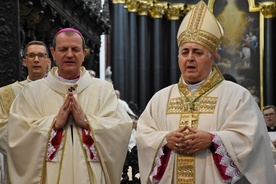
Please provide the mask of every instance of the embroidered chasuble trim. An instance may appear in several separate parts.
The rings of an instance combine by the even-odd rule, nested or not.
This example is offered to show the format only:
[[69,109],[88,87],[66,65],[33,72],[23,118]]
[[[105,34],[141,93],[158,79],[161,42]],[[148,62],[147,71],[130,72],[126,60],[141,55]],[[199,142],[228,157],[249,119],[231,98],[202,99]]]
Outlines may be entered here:
[[[48,140],[46,143],[45,148],[46,148],[44,152],[44,156],[42,169],[41,174],[41,178],[40,182],[41,184],[46,183],[46,179],[47,167],[47,162],[48,162],[47,158],[48,150],[48,146],[50,139],[52,131],[52,128],[48,131],[47,141]],[[51,128],[52,126],[53,128],[53,124],[55,123],[55,118],[54,118],[51,124]]]
[[[87,169],[89,180],[92,181],[92,178],[95,176],[93,176],[94,174],[92,168],[91,169],[90,164],[88,158],[89,156],[84,147],[84,146],[85,145],[81,146],[83,154],[85,158],[85,161]],[[84,141],[82,139],[80,133],[78,133],[79,140],[82,142]],[[81,131],[82,129],[81,127],[77,127],[78,131]],[[93,136],[90,137],[94,140],[94,145],[95,143],[95,141],[93,137]],[[92,134],[92,130],[91,133]]]
[[[98,142],[94,135],[95,135],[94,130],[89,122],[89,119],[88,122],[87,121],[91,134],[92,138],[94,141],[94,145],[96,153],[97,151],[99,161],[103,167],[104,163],[104,162],[101,157],[100,153],[101,153],[98,149],[98,147],[97,142]],[[89,167],[90,173],[94,175],[94,173],[91,167],[90,166],[89,162],[87,158],[87,164],[89,164]],[[104,167],[101,168],[105,171],[103,172],[107,172],[106,168]],[[90,178],[92,182],[92,179],[91,178],[95,176],[91,176]],[[90,174],[89,175],[90,177]]]
[[[89,128],[90,132],[89,135],[91,135],[96,153],[96,154],[100,153],[98,149],[98,146],[96,145],[96,141],[94,137],[94,133],[90,123],[89,124],[89,120],[86,121],[88,121],[87,124]],[[85,158],[87,166],[91,172],[89,172],[93,174],[93,172],[90,166],[89,156],[84,146],[82,146],[82,150],[85,156],[86,156]],[[83,138],[82,140],[81,135],[80,130],[81,132],[83,128],[77,126],[78,132],[78,136],[80,141],[83,142]],[[98,158],[101,163],[101,161],[99,155],[93,155]],[[79,94],[78,92],[78,97],[81,96],[82,92],[82,90]],[[92,181],[92,179],[89,173],[90,180]],[[94,154],[93,152],[92,154]],[[93,161],[92,159],[91,161]]]
[[[46,182],[47,163],[48,162],[47,160],[48,146],[48,142],[50,139],[51,134],[52,130],[53,129],[51,128],[49,132],[48,133],[48,141],[46,143],[45,147],[46,147],[44,155],[42,170],[42,175],[40,183],[42,184]],[[63,135],[67,135],[67,127],[70,125],[65,125],[65,131],[63,128],[63,134],[62,136],[64,137],[59,145],[62,146],[62,150],[61,155],[59,161],[60,159],[60,164],[58,173],[57,182],[55,183],[59,184],[60,182],[61,170],[63,161],[63,157],[66,144],[65,145],[67,137]],[[55,120],[54,119],[50,127],[52,127],[55,122]]]
[[65,135],[66,135],[66,136],[64,136],[64,140],[62,141],[64,146],[63,147],[62,153],[60,157],[60,165],[58,174],[57,183],[59,184],[60,183],[61,171],[63,162],[63,158],[66,146],[66,142],[67,138],[68,127],[71,125],[66,125],[66,127],[64,135]]
[[[198,125],[199,113],[214,113],[217,101],[217,97],[212,97],[206,96],[211,92],[221,83],[224,79],[222,75],[219,71],[215,64],[214,64],[212,75],[192,94],[189,89],[183,82],[181,76],[178,85],[179,91],[181,96],[178,98],[172,98],[169,103],[167,107],[167,114],[180,114],[180,118],[179,127],[189,126],[197,130]],[[195,159],[194,154],[189,155],[184,153],[177,153],[177,184],[195,184]],[[191,132],[185,131],[184,134],[191,134]]]
[[0,97],[3,103],[4,109],[5,109],[7,114],[9,114],[10,108],[14,99],[15,99],[15,95],[12,89],[11,85],[7,85],[9,86],[5,86],[0,89],[1,90],[0,93]]

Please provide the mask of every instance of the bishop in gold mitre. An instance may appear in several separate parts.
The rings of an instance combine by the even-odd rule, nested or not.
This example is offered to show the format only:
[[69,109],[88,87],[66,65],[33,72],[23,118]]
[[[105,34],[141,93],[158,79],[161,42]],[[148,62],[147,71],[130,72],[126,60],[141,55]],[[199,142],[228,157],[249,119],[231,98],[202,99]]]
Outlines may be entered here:
[[226,183],[237,184],[265,183],[274,184],[276,176],[269,138],[262,113],[249,91],[238,84],[225,80],[214,63],[214,55],[223,35],[222,27],[203,1],[199,1],[184,18],[179,28],[177,38],[179,49],[179,58],[178,62],[181,73],[179,82],[162,89],[153,95],[139,119],[136,138],[137,142],[139,166],[141,183],[146,184],[156,183],[161,184],[222,184]]

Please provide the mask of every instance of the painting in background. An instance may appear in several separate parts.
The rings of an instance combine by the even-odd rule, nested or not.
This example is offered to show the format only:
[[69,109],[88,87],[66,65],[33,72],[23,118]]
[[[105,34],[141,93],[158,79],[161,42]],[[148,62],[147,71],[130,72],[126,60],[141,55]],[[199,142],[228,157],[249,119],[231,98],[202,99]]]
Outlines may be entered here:
[[213,12],[216,17],[221,24],[224,30],[224,37],[221,44],[218,49],[217,56],[215,61],[223,74],[230,74],[235,77],[239,84],[240,84],[249,90],[255,98],[259,106],[260,104],[260,69],[259,34],[259,13],[253,13],[249,12],[249,6],[248,1],[234,0],[216,0],[214,3]]

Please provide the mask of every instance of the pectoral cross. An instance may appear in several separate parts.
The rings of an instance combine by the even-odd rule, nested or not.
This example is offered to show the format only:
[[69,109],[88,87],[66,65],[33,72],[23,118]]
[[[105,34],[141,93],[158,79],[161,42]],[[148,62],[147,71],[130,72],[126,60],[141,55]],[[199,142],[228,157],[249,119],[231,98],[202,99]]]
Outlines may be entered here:
[[74,87],[70,87],[69,89],[68,87],[68,92],[72,92],[76,89]]
[[72,92],[75,91],[78,86],[78,84],[75,84],[75,85],[68,88],[68,92]]

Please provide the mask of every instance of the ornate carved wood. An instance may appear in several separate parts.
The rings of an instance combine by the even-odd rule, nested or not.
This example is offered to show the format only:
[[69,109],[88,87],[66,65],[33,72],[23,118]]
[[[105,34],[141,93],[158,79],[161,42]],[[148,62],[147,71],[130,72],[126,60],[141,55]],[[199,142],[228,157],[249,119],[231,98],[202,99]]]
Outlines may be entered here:
[[27,73],[26,69],[21,66],[21,58],[24,46],[31,40],[39,40],[45,42],[48,47],[51,47],[52,40],[56,32],[60,29],[66,27],[73,27],[79,29],[84,35],[89,52],[85,60],[84,65],[89,69],[94,69],[98,74],[99,62],[99,54],[101,43],[100,36],[105,33],[108,33],[110,28],[110,20],[108,1],[106,1],[102,7],[101,0],[20,0],[19,2],[15,0],[1,0],[0,5],[0,36],[1,40],[0,45],[0,66],[0,86],[1,86],[26,78]]
[[19,19],[18,21],[19,13],[18,9],[19,4],[17,0],[1,0],[0,5],[0,82],[1,86],[11,83],[15,81],[20,77],[19,68],[20,70],[19,55],[20,46],[19,41]]

